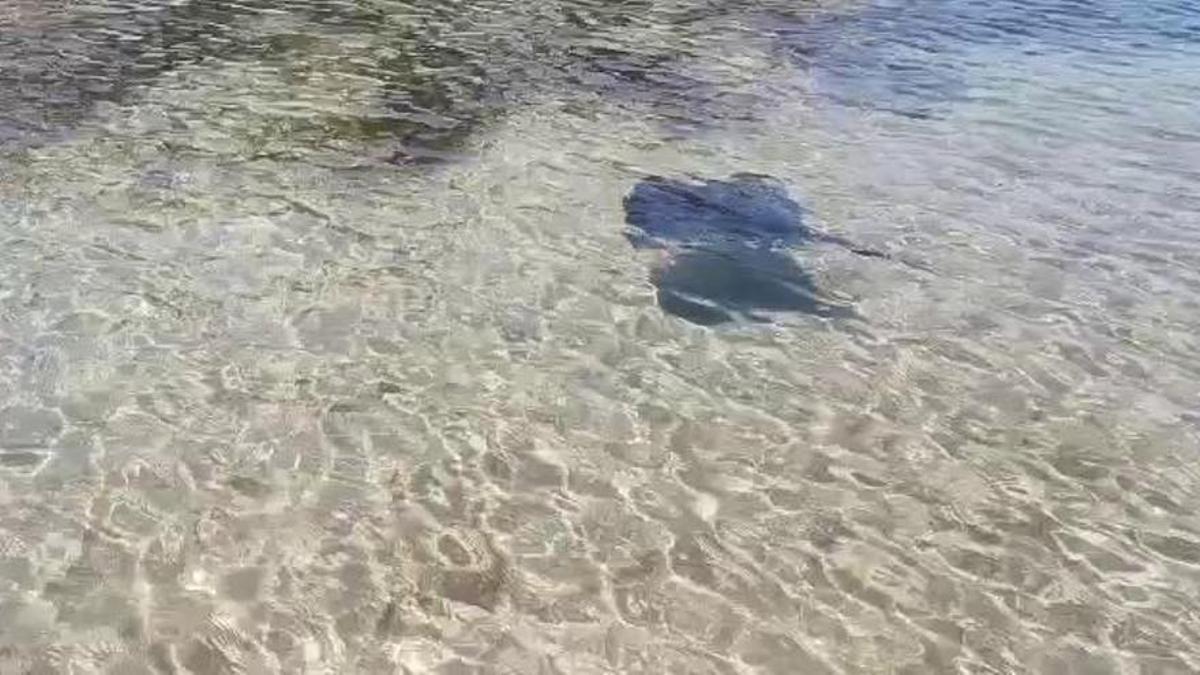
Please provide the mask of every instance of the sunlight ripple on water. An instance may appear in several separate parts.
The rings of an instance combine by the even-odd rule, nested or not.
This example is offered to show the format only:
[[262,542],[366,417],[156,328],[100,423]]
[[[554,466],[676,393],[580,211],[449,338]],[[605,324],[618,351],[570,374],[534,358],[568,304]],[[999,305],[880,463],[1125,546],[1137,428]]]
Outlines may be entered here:
[[[442,672],[451,673],[1198,672],[1200,652],[1200,9],[1195,0],[813,0],[547,0],[119,0],[0,1],[0,673]],[[767,204],[787,206],[769,241],[730,222]],[[764,186],[745,203],[728,187],[750,174]],[[636,212],[647,194],[654,219]]]

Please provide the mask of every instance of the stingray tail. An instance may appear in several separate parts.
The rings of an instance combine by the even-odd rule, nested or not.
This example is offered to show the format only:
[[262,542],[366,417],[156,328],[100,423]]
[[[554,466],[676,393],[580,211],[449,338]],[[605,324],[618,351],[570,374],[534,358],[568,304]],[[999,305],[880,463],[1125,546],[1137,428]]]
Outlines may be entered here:
[[857,255],[868,257],[887,259],[891,259],[893,257],[886,252],[861,246],[854,243],[849,240],[839,236],[825,233],[815,233],[814,240],[826,243],[836,244]]
[[839,236],[825,233],[814,233],[812,238],[816,241],[838,245],[859,256],[883,259],[896,261],[911,268],[926,272],[933,272],[932,268],[924,263],[914,261],[905,257],[896,257],[885,251],[861,246],[849,240]]

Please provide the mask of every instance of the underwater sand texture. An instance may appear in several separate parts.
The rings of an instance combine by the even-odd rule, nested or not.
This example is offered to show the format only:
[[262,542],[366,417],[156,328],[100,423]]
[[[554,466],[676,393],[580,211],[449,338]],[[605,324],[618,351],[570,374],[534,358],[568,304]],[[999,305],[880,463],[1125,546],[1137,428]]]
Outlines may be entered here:
[[[1199,214],[1200,61],[1194,4],[1007,2],[985,17],[947,0],[925,14],[880,2],[786,11],[791,3],[411,2],[193,3],[13,3],[4,6],[0,53],[35,74],[2,74],[0,120],[0,673],[723,673],[1194,672],[1200,668],[1200,408]],[[782,312],[771,321],[699,326],[661,311],[649,274],[662,252],[630,249],[622,198],[650,175],[725,177],[744,172],[774,176],[803,200],[814,227],[889,253],[886,261],[819,244],[793,251],[791,260],[856,319]],[[903,88],[905,66],[954,72],[949,94]],[[1032,36],[1003,30],[1036,22]]]

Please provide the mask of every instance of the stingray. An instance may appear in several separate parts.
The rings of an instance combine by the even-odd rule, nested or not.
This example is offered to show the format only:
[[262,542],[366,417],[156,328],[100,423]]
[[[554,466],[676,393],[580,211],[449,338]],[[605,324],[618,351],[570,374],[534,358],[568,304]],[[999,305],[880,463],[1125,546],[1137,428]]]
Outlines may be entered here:
[[738,174],[726,179],[681,180],[654,176],[640,181],[625,199],[626,237],[636,249],[662,249],[669,253],[651,274],[661,310],[699,325],[714,325],[740,319],[767,321],[772,313],[797,312],[829,317],[854,316],[853,309],[825,300],[810,275],[802,269],[789,249],[813,242],[835,243],[863,256],[886,257],[884,253],[860,247],[840,237],[814,230],[805,223],[803,207],[791,197],[783,185],[769,176]]
[[796,312],[832,318],[857,316],[852,308],[830,302],[823,298],[811,276],[800,267],[790,252],[770,249],[729,247],[722,249],[690,249],[676,252],[651,272],[651,281],[656,286],[659,306],[664,311],[696,324],[710,326],[742,319],[769,323],[771,313]]

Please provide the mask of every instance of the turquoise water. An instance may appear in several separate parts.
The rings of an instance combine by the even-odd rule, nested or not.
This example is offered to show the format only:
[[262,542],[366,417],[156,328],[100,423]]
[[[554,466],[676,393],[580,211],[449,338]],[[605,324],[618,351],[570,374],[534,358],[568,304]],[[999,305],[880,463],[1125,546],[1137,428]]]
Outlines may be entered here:
[[[1200,670],[1200,471],[1200,234],[1200,7],[1194,2],[700,2],[316,1],[36,2],[0,3],[0,672],[243,672],[644,673],[991,672],[1185,673]],[[743,172],[770,176],[804,208],[804,224],[828,236],[765,256],[843,312],[811,314],[792,302],[708,327],[670,312],[658,295],[671,273],[716,298],[741,281],[728,267],[681,266],[679,250],[631,247],[622,200],[648,176],[718,181]],[[858,256],[837,239],[887,257]]]

